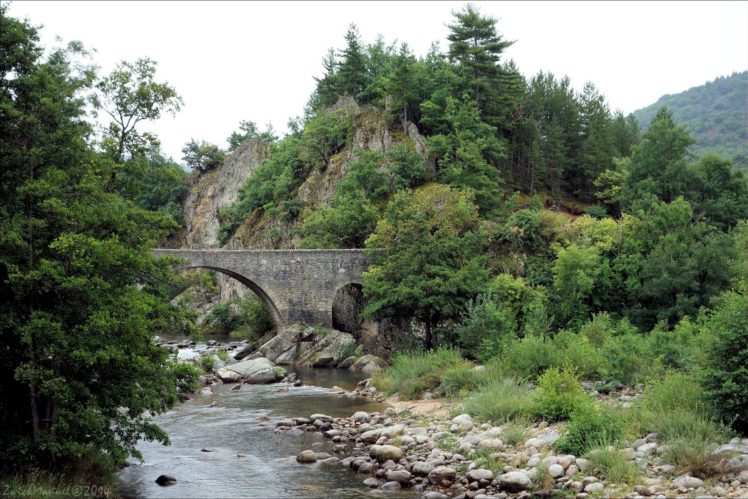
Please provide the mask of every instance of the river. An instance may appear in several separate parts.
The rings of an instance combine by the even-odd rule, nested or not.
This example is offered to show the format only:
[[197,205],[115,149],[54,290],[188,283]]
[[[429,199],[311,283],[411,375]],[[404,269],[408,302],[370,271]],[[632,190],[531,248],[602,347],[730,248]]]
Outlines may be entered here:
[[[323,445],[322,451],[331,453],[331,443],[318,432],[309,432],[296,436],[273,431],[278,420],[289,417],[307,417],[311,414],[322,413],[333,417],[348,416],[357,411],[383,411],[386,406],[363,399],[336,395],[326,388],[336,385],[349,390],[363,377],[359,374],[337,369],[300,369],[294,369],[305,385],[298,388],[283,384],[261,385],[245,385],[239,390],[232,391],[228,385],[213,387],[213,395],[200,395],[154,418],[155,422],[169,434],[171,445],[165,446],[151,442],[142,442],[139,446],[144,462],[134,461],[121,471],[118,494],[127,497],[221,498],[238,497],[265,498],[336,497],[361,497],[370,495],[369,489],[361,483],[368,475],[358,475],[340,465],[298,464],[295,459],[296,454],[318,442]],[[162,474],[172,475],[178,480],[174,485],[163,487],[156,484],[155,479]],[[282,387],[289,391],[278,391]],[[212,452],[201,452],[205,448]]]

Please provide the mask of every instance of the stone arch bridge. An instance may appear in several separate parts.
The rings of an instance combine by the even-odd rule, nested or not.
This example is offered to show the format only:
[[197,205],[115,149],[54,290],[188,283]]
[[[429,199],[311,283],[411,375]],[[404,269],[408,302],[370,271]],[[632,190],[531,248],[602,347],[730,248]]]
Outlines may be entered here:
[[362,286],[362,274],[367,268],[367,263],[363,250],[342,250],[332,249],[310,250],[201,250],[179,249],[154,249],[155,255],[182,258],[188,261],[179,268],[203,268],[223,273],[245,284],[261,299],[270,312],[277,327],[281,328],[296,322],[333,327],[333,304],[337,294],[350,285]]

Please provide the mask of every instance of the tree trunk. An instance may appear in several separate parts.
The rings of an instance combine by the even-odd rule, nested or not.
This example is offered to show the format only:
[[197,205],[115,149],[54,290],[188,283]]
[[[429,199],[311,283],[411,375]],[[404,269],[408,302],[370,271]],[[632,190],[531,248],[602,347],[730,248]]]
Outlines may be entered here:
[[436,339],[433,331],[433,327],[432,320],[430,312],[426,317],[425,324],[425,329],[426,327],[424,342],[424,346],[425,350],[429,351],[435,348]]

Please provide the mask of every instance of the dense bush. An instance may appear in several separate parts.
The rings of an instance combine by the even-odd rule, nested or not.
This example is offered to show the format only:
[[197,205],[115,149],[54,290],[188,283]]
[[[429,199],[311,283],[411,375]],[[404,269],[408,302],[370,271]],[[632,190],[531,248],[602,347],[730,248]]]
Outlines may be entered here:
[[613,409],[600,404],[582,403],[575,408],[571,414],[570,422],[566,425],[566,434],[554,444],[558,452],[581,456],[593,448],[614,445],[622,438],[624,427],[620,414],[615,414]]
[[469,300],[460,322],[455,328],[462,349],[467,356],[476,355],[479,361],[483,362],[502,353],[511,342],[516,339],[517,324],[513,311],[494,298],[491,294],[478,296],[475,300]]
[[706,363],[703,370],[702,383],[706,390],[707,395],[717,409],[723,421],[727,422],[736,430],[744,434],[748,432],[748,293],[729,292],[720,297],[714,310],[706,319],[705,330],[707,341]]
[[532,411],[537,416],[549,421],[567,420],[577,408],[583,404],[587,404],[591,401],[580,385],[573,367],[567,365],[561,370],[554,367],[550,368],[538,378],[538,386]]

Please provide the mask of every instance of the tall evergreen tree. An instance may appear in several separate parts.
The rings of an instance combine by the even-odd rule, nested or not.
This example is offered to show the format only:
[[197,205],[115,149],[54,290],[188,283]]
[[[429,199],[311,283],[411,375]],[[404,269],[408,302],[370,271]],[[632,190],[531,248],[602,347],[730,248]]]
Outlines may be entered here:
[[[475,102],[487,122],[495,126],[500,126],[505,123],[507,111],[500,100],[503,69],[500,64],[500,57],[504,50],[514,43],[506,40],[496,31],[496,19],[481,15],[478,9],[471,4],[467,4],[460,12],[453,12],[456,21],[448,26],[450,33],[447,38],[450,42],[448,55],[451,62],[457,63],[462,81],[461,90],[468,94]],[[462,98],[462,94],[455,97]]]

